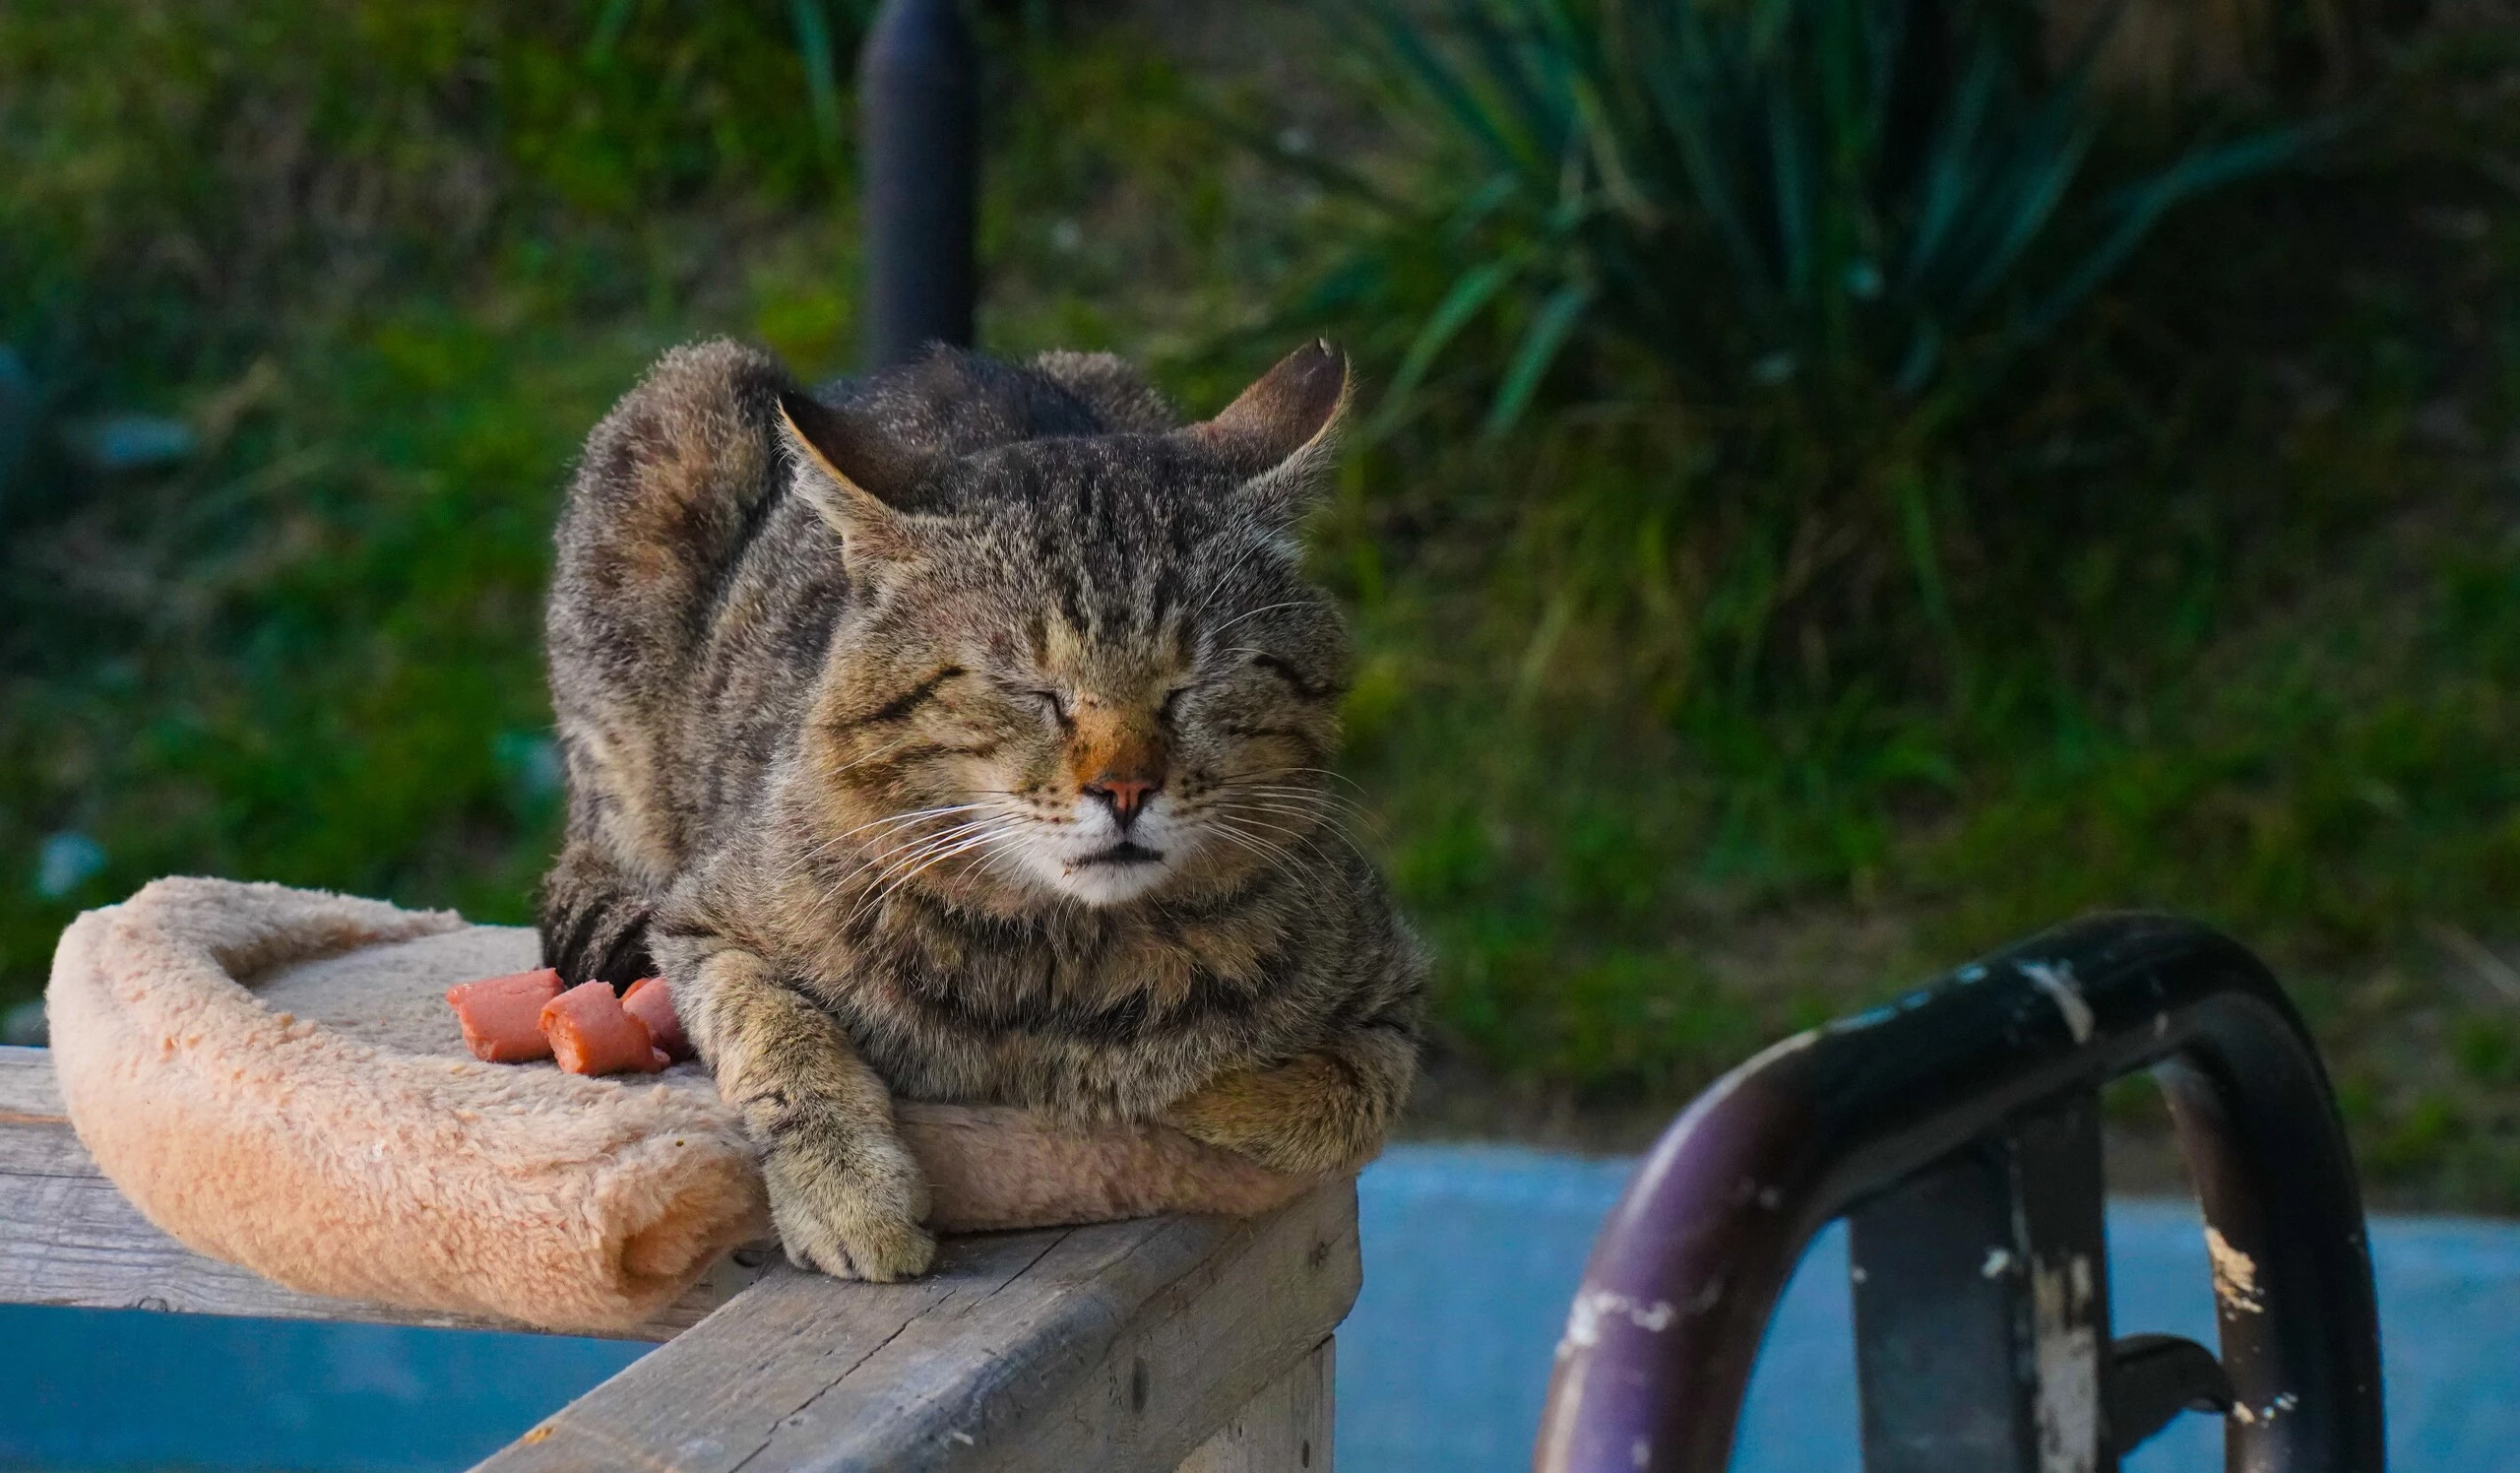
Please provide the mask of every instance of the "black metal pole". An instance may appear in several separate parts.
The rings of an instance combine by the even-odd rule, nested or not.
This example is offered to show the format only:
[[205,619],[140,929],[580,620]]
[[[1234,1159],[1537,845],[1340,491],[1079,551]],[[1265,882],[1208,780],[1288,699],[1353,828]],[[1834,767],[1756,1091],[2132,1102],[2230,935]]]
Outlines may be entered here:
[[879,368],[909,360],[933,342],[969,347],[974,337],[976,166],[976,64],[975,47],[955,0],[885,0],[861,50],[862,228],[867,267],[864,312],[866,367]]

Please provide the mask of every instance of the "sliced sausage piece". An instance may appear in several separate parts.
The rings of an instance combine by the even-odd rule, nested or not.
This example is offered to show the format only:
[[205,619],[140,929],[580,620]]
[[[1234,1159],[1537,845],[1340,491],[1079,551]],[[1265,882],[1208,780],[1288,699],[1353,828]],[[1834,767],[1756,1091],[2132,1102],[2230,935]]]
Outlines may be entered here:
[[541,1027],[562,1069],[592,1075],[629,1071],[654,1072],[669,1064],[667,1055],[653,1046],[646,1024],[625,1009],[609,984],[595,980],[571,989],[548,1001],[541,1010]]
[[693,1057],[696,1052],[689,1042],[680,1022],[664,979],[652,977],[636,981],[621,997],[624,1008],[647,1025],[653,1044],[676,1061]]
[[519,1062],[550,1057],[553,1052],[539,1022],[544,1006],[563,993],[564,985],[555,970],[547,969],[499,977],[450,987],[444,996],[456,1011],[468,1049],[480,1060],[498,1062]]

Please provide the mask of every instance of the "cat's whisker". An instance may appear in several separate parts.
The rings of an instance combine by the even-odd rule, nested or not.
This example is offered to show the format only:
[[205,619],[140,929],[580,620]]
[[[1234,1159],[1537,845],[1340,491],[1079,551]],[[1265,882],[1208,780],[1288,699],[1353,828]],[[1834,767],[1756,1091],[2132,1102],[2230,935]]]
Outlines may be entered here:
[[1282,609],[1304,607],[1306,601],[1286,601],[1246,611],[1208,631],[1208,638],[1214,639],[1232,626],[1257,616]]
[[1248,852],[1260,857],[1263,864],[1273,866],[1292,866],[1293,859],[1283,851],[1233,827],[1229,822],[1220,821],[1209,828],[1208,832],[1236,845]]
[[1249,810],[1238,810],[1233,812],[1224,821],[1284,835],[1297,843],[1310,845],[1310,835],[1286,826],[1250,816]]
[[914,735],[907,736],[874,751],[858,757],[830,770],[835,775],[851,770],[900,750],[916,742],[919,738]]
[[995,832],[976,832],[947,845],[922,851],[914,861],[905,861],[885,883],[885,889],[877,898],[877,903],[909,883],[956,855],[964,855],[999,842]]
[[[1229,780],[1228,786],[1259,790],[1263,789],[1310,794],[1342,801],[1357,801],[1358,798],[1353,798],[1335,789],[1311,784],[1268,780],[1271,775],[1251,774]],[[1288,772],[1319,772],[1319,769],[1289,769]]]
[[[1286,768],[1238,774],[1222,779],[1221,786],[1257,789],[1268,788],[1316,794],[1348,801],[1355,801],[1371,796],[1352,781],[1325,769],[1311,768]],[[1344,782],[1357,791],[1354,798],[1336,789],[1317,784],[1286,780],[1297,774],[1315,774]]]
[[[1335,836],[1362,861],[1370,865],[1370,857],[1345,832],[1333,824],[1319,824],[1311,833],[1329,832]],[[1311,844],[1311,836],[1245,816],[1239,820],[1286,833],[1312,848],[1315,855],[1326,865],[1330,863],[1328,857]],[[1267,811],[1286,816],[1316,816],[1307,814],[1287,815],[1287,810],[1266,808],[1250,804],[1238,804],[1228,801],[1217,805],[1229,814],[1238,812]]]
[[1294,799],[1334,806],[1360,813],[1369,811],[1355,800],[1332,790],[1296,785],[1249,783],[1227,784],[1225,791]]
[[1359,783],[1351,776],[1332,769],[1317,767],[1290,767],[1282,770],[1288,773],[1301,773],[1317,775],[1343,783],[1355,790],[1360,797],[1370,797],[1368,791]]
[[[993,817],[953,826],[940,833],[905,841],[890,848],[861,858],[853,872],[859,874],[873,873],[856,892],[860,895],[879,885],[905,865],[914,864],[934,850],[980,831],[996,821]],[[840,898],[841,891],[836,886],[817,896],[815,904],[818,911],[825,910]]]
[[1378,831],[1383,827],[1381,817],[1373,810],[1344,795],[1327,790],[1275,785],[1237,785],[1226,791],[1232,794],[1259,797],[1318,806],[1326,811],[1337,812],[1357,820]]
[[862,895],[866,890],[883,883],[886,876],[904,864],[911,863],[931,846],[947,843],[977,830],[994,820],[986,818],[950,827],[941,833],[906,839],[888,848],[859,856],[848,877],[872,874],[854,892],[847,888],[845,881],[821,887],[813,897],[812,908],[816,914],[823,915],[843,899]]
[[1290,820],[1291,824],[1282,830],[1292,835],[1308,838],[1315,833],[1335,832],[1335,826],[1319,821],[1319,815],[1278,807],[1254,804],[1237,804],[1222,810],[1237,813],[1264,814],[1276,819]]
[[1299,837],[1331,829],[1336,826],[1320,821],[1321,815],[1314,811],[1301,810],[1247,801],[1225,801],[1215,805],[1218,811],[1239,814],[1263,813],[1282,818],[1314,820],[1309,831],[1281,827],[1281,831]]
[[971,826],[961,826],[943,833],[906,842],[881,852],[861,858],[852,871],[854,875],[871,875],[866,884],[880,883],[884,877],[905,865],[914,863],[933,849],[952,843],[977,830]]
[[1192,612],[1193,617],[1203,614],[1228,586],[1232,574],[1270,544],[1264,541],[1255,541],[1222,573],[1215,578],[1207,594]]
[[886,872],[916,860],[931,851],[983,831],[1004,825],[1004,816],[996,812],[984,812],[978,817],[952,824],[931,833],[898,837],[889,844],[868,854],[865,859],[865,865]]
[[998,830],[992,828],[968,838],[926,858],[914,867],[894,877],[860,907],[843,926],[844,929],[853,926],[858,916],[869,910],[879,911],[884,902],[920,874],[949,859],[976,849],[993,845],[998,837]]
[[1246,845],[1263,854],[1271,865],[1289,876],[1301,876],[1327,871],[1330,861],[1313,846],[1305,844],[1308,855],[1297,855],[1285,846],[1246,831],[1239,831],[1238,836]]
[[1218,804],[1240,805],[1272,811],[1288,816],[1305,818],[1324,825],[1334,822],[1340,815],[1338,811],[1325,805],[1269,795],[1257,795],[1246,793],[1228,793],[1219,795],[1211,801]]
[[1377,814],[1339,795],[1318,790],[1249,786],[1225,789],[1221,797],[1280,802],[1326,821],[1336,818],[1350,819],[1361,824],[1379,836],[1386,835],[1385,825]]
[[898,887],[898,883],[911,872],[907,867],[885,869],[870,878],[856,896],[857,904],[837,928],[845,932],[854,928],[860,919],[873,915],[880,918],[883,904]]
[[867,865],[888,874],[906,865],[914,864],[933,852],[993,827],[996,821],[992,818],[957,825],[941,833],[903,843],[870,858]]
[[1311,851],[1316,862],[1325,866],[1329,865],[1328,857],[1312,844],[1309,837],[1279,825],[1250,817],[1246,814],[1227,812],[1214,824],[1214,832],[1232,834],[1269,847],[1290,869],[1298,865],[1292,853],[1274,841],[1262,839],[1249,829],[1258,828],[1288,835]]
[[852,828],[827,837],[801,851],[796,858],[799,865],[819,859],[856,835],[874,829],[914,822],[925,817],[936,816],[955,810],[951,808],[930,808],[884,815]]
[[932,817],[940,817],[994,806],[986,803],[963,803],[914,810],[885,816],[859,825],[835,836],[815,846],[812,852],[818,854],[850,838],[872,829],[901,825]]
[[[997,876],[1003,878],[1022,878],[1020,857],[1012,849],[998,848],[992,850],[978,863],[976,873],[983,876]],[[1009,866],[1003,872],[1000,866]]]
[[785,867],[789,878],[800,875],[809,867],[848,844],[850,839],[869,830],[896,828],[933,816],[941,816],[944,810],[919,810],[910,813],[888,815],[827,838],[796,853]]

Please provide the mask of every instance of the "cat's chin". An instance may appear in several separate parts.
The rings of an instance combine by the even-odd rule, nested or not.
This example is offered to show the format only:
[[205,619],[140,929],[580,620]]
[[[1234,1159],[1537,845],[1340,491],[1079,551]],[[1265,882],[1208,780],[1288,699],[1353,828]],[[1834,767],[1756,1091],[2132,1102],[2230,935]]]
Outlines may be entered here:
[[1041,876],[1055,892],[1097,908],[1124,904],[1148,894],[1174,871],[1159,855],[1140,858],[1124,855],[1110,857],[1097,856],[1080,863],[1057,865],[1052,873]]
[[1123,905],[1149,895],[1182,873],[1182,862],[1202,849],[1201,836],[1181,822],[1159,798],[1133,826],[1120,828],[1086,804],[1079,821],[1062,832],[1027,834],[1013,846],[1017,871],[1031,887],[1069,902],[1099,908]]
[[1124,840],[1083,853],[1027,847],[1012,874],[1021,889],[1039,895],[1099,908],[1122,905],[1146,896],[1179,873],[1173,856]]

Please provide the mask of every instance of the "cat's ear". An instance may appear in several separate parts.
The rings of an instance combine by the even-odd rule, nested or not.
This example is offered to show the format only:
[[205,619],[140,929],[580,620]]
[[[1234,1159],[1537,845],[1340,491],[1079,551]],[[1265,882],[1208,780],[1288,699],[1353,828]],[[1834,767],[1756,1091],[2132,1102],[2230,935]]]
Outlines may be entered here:
[[919,470],[915,461],[897,452],[862,417],[831,408],[802,393],[784,389],[779,396],[783,437],[796,468],[795,488],[842,538],[849,555],[889,559],[905,556],[912,549],[907,516],[896,504],[914,487]]
[[1351,378],[1347,354],[1326,340],[1318,340],[1287,355],[1213,418],[1191,428],[1190,434],[1213,451],[1224,455],[1244,480],[1240,492],[1262,517],[1291,525],[1308,511],[1317,495],[1320,474],[1334,456],[1336,437],[1349,399]]

